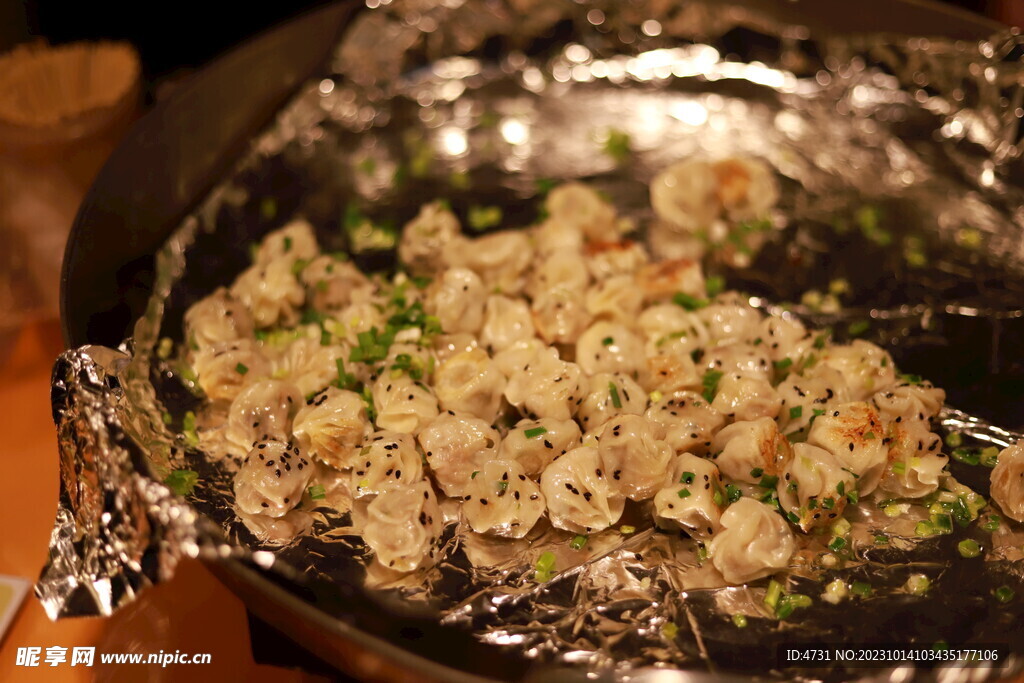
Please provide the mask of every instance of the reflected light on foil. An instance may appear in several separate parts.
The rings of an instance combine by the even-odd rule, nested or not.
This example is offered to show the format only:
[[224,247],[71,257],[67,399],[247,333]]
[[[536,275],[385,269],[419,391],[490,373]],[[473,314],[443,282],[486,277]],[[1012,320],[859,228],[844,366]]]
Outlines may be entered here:
[[602,24],[605,20],[605,15],[601,10],[597,9],[591,9],[586,16],[588,22],[595,26]]
[[691,101],[677,102],[672,104],[669,109],[669,114],[673,117],[691,126],[700,126],[707,122],[708,116],[708,112],[704,105],[697,101],[689,100]]
[[583,46],[578,44],[570,44],[565,50],[565,55],[568,60],[575,63],[582,63],[590,59],[591,55],[590,50]]
[[500,125],[500,132],[504,140],[510,144],[515,145],[521,145],[528,141],[529,137],[529,130],[521,120],[513,118],[507,118],[502,121]]
[[980,175],[979,182],[986,187],[991,187],[995,181],[995,176],[994,169],[990,163],[986,163]]
[[327,95],[333,92],[335,85],[332,79],[326,79],[321,80],[319,84],[319,92],[323,95]]
[[452,126],[447,126],[439,131],[439,140],[441,151],[451,156],[460,156],[468,151],[468,140],[465,130]]

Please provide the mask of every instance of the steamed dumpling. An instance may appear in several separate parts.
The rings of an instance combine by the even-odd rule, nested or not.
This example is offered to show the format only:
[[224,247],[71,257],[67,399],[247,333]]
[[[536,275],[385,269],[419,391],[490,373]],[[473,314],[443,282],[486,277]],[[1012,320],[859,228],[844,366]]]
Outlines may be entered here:
[[864,401],[876,393],[887,389],[895,384],[895,366],[889,354],[878,346],[862,340],[856,340],[849,345],[835,345],[827,347],[821,354],[820,360],[816,367],[830,367],[841,372],[849,388],[851,399],[855,401]]
[[915,420],[904,420],[890,423],[888,433],[888,449],[887,464],[878,488],[893,496],[904,498],[920,498],[938,490],[948,458],[941,454],[941,440],[938,435],[930,432],[926,423]]
[[474,271],[466,268],[448,268],[431,286],[424,310],[439,317],[441,327],[445,332],[452,333],[464,332],[474,334],[483,326],[486,289],[482,280]]
[[598,320],[581,335],[576,343],[576,362],[589,375],[600,373],[622,373],[629,374],[638,373],[646,367],[643,341],[624,325]]
[[444,246],[458,236],[461,231],[457,217],[439,201],[422,205],[417,216],[404,226],[398,248],[400,261],[407,266],[411,272],[422,275],[434,273],[441,265]]
[[728,507],[721,517],[722,531],[715,534],[708,546],[709,556],[714,566],[730,584],[743,584],[771,574],[786,568],[795,549],[795,540],[787,523],[770,507],[751,498],[743,497]]
[[437,368],[435,378],[435,391],[441,409],[467,413],[480,418],[489,423],[493,423],[498,414],[506,384],[506,379],[497,366],[481,348],[455,355],[448,359]]
[[990,476],[992,497],[1006,515],[1019,522],[1024,522],[1024,445],[1018,443],[1002,450],[999,455],[997,463]]
[[683,453],[674,459],[670,471],[670,480],[666,487],[660,490],[654,497],[655,519],[661,527],[685,529],[693,538],[706,540],[720,529],[721,514],[725,504],[725,491],[718,468],[709,460],[687,453]]
[[537,484],[526,476],[521,466],[514,461],[496,459],[486,462],[470,482],[462,506],[462,510],[473,531],[511,538],[523,538],[544,513],[546,508],[546,501]]
[[295,416],[293,431],[296,439],[310,455],[335,468],[343,469],[351,465],[364,440],[372,431],[372,426],[367,418],[365,405],[361,397],[353,392],[330,387],[311,399],[311,403],[302,407]]
[[901,422],[914,422],[923,423],[926,428],[928,421],[937,415],[945,400],[945,392],[928,382],[910,383],[903,381],[888,389],[875,394],[872,401],[877,408],[881,417],[888,422],[893,422],[899,417]]
[[578,293],[562,288],[555,288],[541,293],[533,299],[531,306],[532,319],[538,336],[549,344],[565,344],[574,342],[586,328],[591,321],[591,317],[582,298]]
[[771,384],[763,379],[730,373],[720,378],[712,405],[714,409],[732,419],[741,421],[758,419],[763,417],[774,418],[779,414],[782,400]]
[[480,335],[480,344],[491,352],[504,350],[513,346],[518,342],[533,339],[535,330],[529,306],[524,301],[500,295],[492,295],[487,298],[484,311],[484,320]]
[[614,493],[638,501],[650,498],[664,486],[674,451],[668,443],[659,439],[660,433],[659,425],[636,415],[624,415],[607,422],[601,433],[598,449],[601,460],[611,479],[606,483]]
[[686,451],[706,455],[712,447],[712,439],[725,423],[725,418],[708,404],[699,393],[688,391],[682,391],[664,396],[649,407],[644,415],[648,420],[659,425],[663,431],[665,441],[677,452]]
[[777,476],[781,464],[790,458],[791,447],[787,439],[779,430],[776,423],[771,418],[760,418],[755,420],[737,422],[720,430],[714,439],[712,448],[716,453],[714,460],[722,474],[730,480],[760,485],[763,475]]
[[549,465],[544,471],[541,478],[541,490],[546,500],[549,517],[553,526],[576,533],[587,534],[603,530],[618,521],[624,506],[624,498],[613,493],[610,484],[610,474],[603,470],[604,466],[596,448],[584,446],[572,450]]
[[247,453],[258,439],[274,439],[286,441],[291,433],[292,419],[301,406],[305,405],[304,398],[296,386],[288,382],[267,379],[255,382],[244,389],[234,400],[229,409],[224,433],[227,441],[233,448],[232,452],[238,454]]
[[245,305],[251,313],[257,328],[266,328],[278,325],[288,326],[298,322],[298,311],[305,299],[305,290],[293,271],[293,260],[280,258],[264,264],[257,263],[249,267],[235,280],[230,290],[231,295]]
[[858,477],[858,489],[861,494],[868,494],[876,488],[884,471],[888,450],[884,442],[885,428],[875,409],[865,402],[852,402],[839,405],[815,419],[808,434],[807,442],[823,448],[831,453]]
[[290,343],[283,353],[273,364],[275,377],[285,378],[295,384],[303,395],[307,396],[324,388],[338,377],[338,360],[344,358],[344,348],[337,345],[322,345],[318,339],[302,337]]
[[208,347],[218,344],[252,337],[254,332],[254,322],[246,306],[232,296],[227,289],[222,287],[190,306],[184,317],[186,340],[197,348]]
[[260,242],[255,252],[254,263],[258,265],[266,265],[276,261],[284,261],[290,264],[298,260],[310,261],[319,254],[319,249],[312,225],[304,219],[298,218],[291,221],[282,227],[267,234]]
[[852,474],[843,468],[843,464],[828,451],[806,443],[793,444],[792,455],[782,467],[777,485],[778,496],[782,509],[798,517],[797,523],[805,532],[814,527],[827,526],[842,514],[848,501],[847,495],[857,490],[856,480]]
[[412,436],[400,432],[380,431],[370,436],[358,453],[351,456],[353,470],[350,485],[354,498],[378,495],[388,488],[414,484],[423,479],[422,459],[416,448],[416,443]]
[[263,515],[276,518],[283,516],[300,502],[305,489],[313,473],[313,469],[299,446],[291,442],[270,439],[257,442],[249,452],[234,479],[233,486],[236,504],[242,512],[253,515]]
[[301,270],[300,278],[307,290],[307,299],[312,307],[319,311],[335,311],[345,308],[355,301],[357,296],[367,296],[372,289],[372,285],[366,276],[350,261],[342,261],[330,255],[321,255],[313,260]]
[[389,374],[385,374],[374,382],[372,393],[374,405],[377,412],[376,425],[380,428],[416,435],[432,420],[439,414],[437,398],[426,386],[406,375],[394,379]]
[[500,445],[498,458],[516,461],[528,476],[536,478],[553,460],[579,445],[581,441],[581,430],[574,420],[557,420],[553,418],[542,418],[538,420],[521,419],[505,436]]
[[473,472],[481,469],[484,463],[493,458],[500,439],[497,431],[486,422],[471,415],[442,413],[419,433],[417,438],[435,480],[447,496],[463,496],[468,493]]
[[412,572],[433,558],[443,525],[442,514],[429,482],[423,480],[406,486],[387,488],[367,506],[367,519],[362,533],[363,539],[374,552],[378,562],[398,572]]
[[577,419],[584,430],[596,429],[615,417],[621,415],[642,415],[647,405],[647,395],[640,386],[627,375],[622,374],[597,373],[590,378],[590,391],[579,406],[577,413]]
[[618,223],[615,208],[594,190],[581,183],[569,182],[552,189],[545,201],[545,206],[550,216],[551,221],[571,226],[581,232],[588,240],[601,241],[615,240],[618,236]]
[[556,348],[547,348],[540,351],[520,369],[511,373],[505,389],[505,398],[523,414],[532,418],[549,417],[560,420],[570,419],[588,392],[589,382],[577,364],[560,360]]
[[214,401],[233,401],[247,383],[270,375],[272,366],[252,339],[241,339],[236,341],[218,343],[195,352],[192,358],[192,367],[198,379],[198,383],[207,397]]

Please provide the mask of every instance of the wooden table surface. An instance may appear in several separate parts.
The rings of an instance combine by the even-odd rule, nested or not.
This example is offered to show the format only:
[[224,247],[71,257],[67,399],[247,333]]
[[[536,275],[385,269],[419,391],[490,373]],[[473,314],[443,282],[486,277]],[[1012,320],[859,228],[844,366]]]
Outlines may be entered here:
[[[0,646],[0,681],[44,680],[51,681],[180,681],[191,680],[254,681],[313,681],[322,679],[304,673],[254,663],[251,653],[244,605],[196,561],[181,563],[172,581],[146,590],[137,601],[109,618],[73,618],[51,623],[35,596],[30,594]],[[23,327],[5,358],[0,358],[0,433],[4,434],[0,455],[8,476],[0,477],[0,504],[7,528],[0,550],[0,574],[36,580],[45,560],[58,499],[58,459],[55,429],[51,418],[49,396],[50,369],[62,346],[56,322]],[[30,668],[15,666],[18,647],[40,647],[57,646],[72,647],[96,646],[96,665],[91,668],[67,664]],[[160,652],[211,653],[210,665],[144,665],[100,666],[99,652],[156,653]]]

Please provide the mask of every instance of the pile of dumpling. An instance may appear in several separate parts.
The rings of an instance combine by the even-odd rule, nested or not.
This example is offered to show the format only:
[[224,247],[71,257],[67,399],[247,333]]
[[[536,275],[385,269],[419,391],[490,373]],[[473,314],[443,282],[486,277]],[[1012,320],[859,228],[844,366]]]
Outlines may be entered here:
[[[316,463],[344,473],[352,498],[366,505],[362,536],[382,565],[405,573],[432,561],[445,521],[439,501],[458,500],[461,523],[477,533],[520,539],[541,523],[576,534],[596,534],[617,524],[628,500],[644,506],[659,527],[686,532],[706,545],[712,563],[729,583],[744,583],[788,566],[798,535],[835,522],[847,506],[878,488],[895,497],[921,497],[937,489],[947,460],[930,425],[945,395],[926,382],[901,380],[888,353],[871,343],[834,344],[788,315],[767,317],[734,292],[709,292],[699,261],[653,261],[642,244],[622,237],[629,226],[606,199],[579,182],[549,192],[544,221],[531,227],[468,237],[444,202],[429,202],[402,231],[398,253],[404,270],[394,277],[364,274],[345,258],[321,252],[309,223],[298,219],[267,235],[235,283],[196,303],[186,314],[187,358],[211,407],[220,407],[224,422],[207,426],[201,438],[218,438],[240,465],[233,484],[239,516],[282,519],[310,494]],[[676,167],[654,181],[657,218],[692,230],[691,213],[738,220],[764,214],[765,172],[757,161],[737,159],[710,174],[698,201]],[[407,311],[418,306],[434,325],[410,324]]]

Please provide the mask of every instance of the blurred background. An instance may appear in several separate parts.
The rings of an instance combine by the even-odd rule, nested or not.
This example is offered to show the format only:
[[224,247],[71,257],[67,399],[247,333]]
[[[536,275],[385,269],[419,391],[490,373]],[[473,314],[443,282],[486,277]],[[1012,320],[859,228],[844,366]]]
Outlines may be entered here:
[[[101,3],[0,0],[0,247],[0,421],[8,448],[0,451],[0,460],[20,476],[0,478],[0,497],[6,509],[22,511],[15,522],[9,515],[0,550],[0,574],[33,581],[44,561],[57,498],[58,476],[57,444],[49,408],[49,370],[63,346],[57,324],[59,273],[65,239],[81,200],[103,162],[134,121],[156,101],[167,96],[198,68],[244,39],[286,19],[323,4],[326,0],[303,0],[263,4],[222,1],[214,5],[187,0],[164,6],[115,0]],[[181,567],[173,580],[156,588],[110,619],[77,619],[51,624],[35,599],[29,598],[7,634],[0,632],[0,680],[24,680],[29,672],[14,665],[16,648],[93,645],[107,652],[213,651],[214,664],[202,670],[203,678],[309,681],[321,678],[256,662],[252,657],[247,616],[243,605],[196,562]],[[1024,26],[1024,0],[944,0],[948,3],[1011,25]],[[119,672],[63,668],[30,672],[49,680],[120,680]],[[149,680],[181,680],[180,670],[148,671]]]

